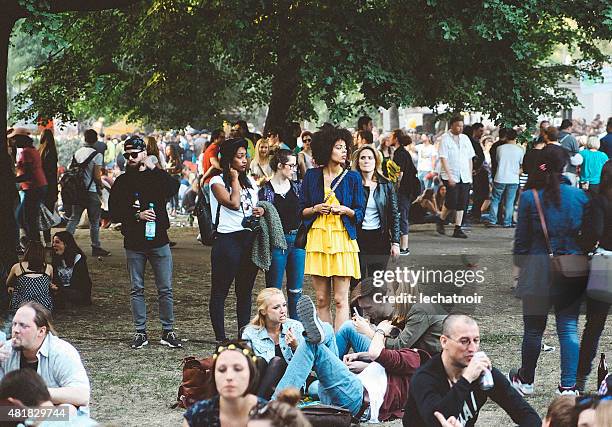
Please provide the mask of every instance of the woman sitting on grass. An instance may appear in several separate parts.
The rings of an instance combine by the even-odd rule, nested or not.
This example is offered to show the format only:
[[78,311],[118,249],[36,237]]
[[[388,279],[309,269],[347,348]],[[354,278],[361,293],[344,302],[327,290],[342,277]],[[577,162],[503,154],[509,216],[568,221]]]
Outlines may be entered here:
[[59,286],[55,297],[56,307],[62,307],[91,305],[91,294],[92,284],[88,269],[86,258],[87,258],[75,241],[73,235],[65,231],[57,232],[53,237],[52,245],[54,253],[52,260],[54,273],[53,282]]
[[241,427],[247,425],[251,409],[258,404],[265,404],[265,401],[255,395],[258,379],[256,364],[256,357],[250,347],[240,341],[230,341],[225,345],[219,346],[213,356],[214,360],[212,368],[214,373],[213,382],[218,394],[210,399],[197,402],[184,413],[183,427]]
[[56,290],[58,286],[52,285],[53,267],[45,263],[45,257],[43,245],[38,241],[33,240],[28,242],[25,251],[23,261],[13,265],[10,271],[6,282],[8,292],[11,297],[11,302],[10,306],[12,310],[17,310],[23,303],[31,301],[38,302],[50,311],[53,311],[53,300],[51,296],[51,289]]
[[250,324],[246,326],[242,334],[242,338],[249,341],[255,355],[267,361],[267,367],[260,382],[257,394],[258,396],[269,400],[273,393],[276,385],[284,373],[298,345],[304,342],[302,334],[304,329],[301,323],[288,317],[288,308],[282,291],[276,288],[265,288],[257,295],[257,312]]

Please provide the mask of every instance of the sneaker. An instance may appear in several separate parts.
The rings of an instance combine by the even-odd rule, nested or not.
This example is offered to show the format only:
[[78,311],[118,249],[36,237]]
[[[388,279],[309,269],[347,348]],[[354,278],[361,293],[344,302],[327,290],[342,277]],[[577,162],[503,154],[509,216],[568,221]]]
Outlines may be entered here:
[[584,394],[586,388],[587,376],[578,374],[576,380],[576,389],[581,395]]
[[133,340],[131,346],[131,348],[135,349],[139,349],[149,344],[146,332],[142,333],[143,332],[136,332],[134,335]]
[[554,346],[550,346],[544,343],[542,343],[541,351],[542,350],[544,352],[550,352],[555,351],[555,347]]
[[177,339],[175,332],[174,333],[171,329],[170,331],[164,331],[162,335],[162,337],[159,344],[166,345],[171,348],[181,348],[183,347],[181,342]]
[[491,221],[485,221],[484,224],[486,228],[495,228],[499,227],[499,225],[495,223],[489,222]]
[[463,231],[461,228],[456,226],[453,233],[452,237],[456,238],[460,238],[465,239],[468,237]]
[[445,235],[445,229],[444,224],[442,220],[439,220],[436,224],[436,232],[441,235]]
[[304,294],[299,300],[297,304],[297,314],[303,325],[306,340],[312,343],[317,344],[323,343],[325,336],[322,325],[317,316],[316,308],[311,298]]
[[106,257],[111,255],[112,254],[108,251],[100,247],[92,247],[92,256],[97,256]]
[[556,391],[557,396],[558,395],[565,396],[565,395],[570,396],[579,396],[579,392],[576,387],[577,386],[567,387],[563,387],[559,385]]
[[404,249],[400,250],[400,256],[405,256],[410,254],[410,250],[407,248],[408,249]]
[[509,381],[513,388],[515,388],[522,396],[534,394],[534,383],[525,383],[520,377],[517,369],[512,369],[507,375]]

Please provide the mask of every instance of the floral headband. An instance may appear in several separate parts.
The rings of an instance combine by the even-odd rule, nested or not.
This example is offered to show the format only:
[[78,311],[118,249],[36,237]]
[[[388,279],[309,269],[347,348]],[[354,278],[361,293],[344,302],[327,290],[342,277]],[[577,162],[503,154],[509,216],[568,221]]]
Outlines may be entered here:
[[215,353],[212,357],[215,359],[223,352],[227,350],[241,351],[244,356],[250,359],[256,364],[257,358],[251,349],[247,347],[242,348],[234,344],[230,344],[226,346],[219,346]]

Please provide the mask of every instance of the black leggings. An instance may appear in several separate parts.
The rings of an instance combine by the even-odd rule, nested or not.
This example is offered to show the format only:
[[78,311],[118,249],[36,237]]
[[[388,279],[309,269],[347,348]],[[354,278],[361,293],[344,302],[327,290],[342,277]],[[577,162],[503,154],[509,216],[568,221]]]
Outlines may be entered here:
[[288,365],[284,358],[275,356],[267,364],[267,366],[260,367],[260,374],[261,378],[259,382],[259,388],[258,386],[257,396],[269,401],[275,390],[275,388],[283,376],[286,370]]

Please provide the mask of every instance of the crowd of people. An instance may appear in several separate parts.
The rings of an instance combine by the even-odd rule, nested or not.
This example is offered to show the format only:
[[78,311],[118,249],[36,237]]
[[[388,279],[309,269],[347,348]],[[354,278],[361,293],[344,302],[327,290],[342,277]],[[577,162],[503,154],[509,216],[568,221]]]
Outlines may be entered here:
[[[245,121],[237,121],[228,133],[215,129],[207,140],[198,134],[125,135],[116,142],[88,129],[65,177],[74,172],[80,192],[69,206],[57,182],[69,182],[58,175],[57,150],[51,130],[42,133],[38,150],[25,130],[16,128],[7,135],[21,194],[14,202],[16,245],[24,257],[6,270],[6,292],[12,320],[12,339],[0,346],[0,397],[25,402],[19,390],[3,395],[3,382],[15,381],[10,371],[32,369],[40,375],[19,380],[47,385],[34,402],[71,405],[76,416],[88,418],[89,381],[77,350],[54,333],[50,312],[67,306],[91,304],[92,285],[85,255],[72,237],[86,209],[88,215],[92,257],[110,256],[100,243],[100,228],[115,223],[123,236],[134,328],[131,348],[141,349],[149,344],[143,275],[147,261],[151,264],[158,296],[162,344],[174,349],[184,346],[174,330],[173,259],[168,231],[173,217],[182,212],[192,212],[197,203],[209,210],[214,236],[211,251],[211,282],[209,313],[216,341],[212,379],[219,394],[188,407],[183,424],[191,426],[262,425],[310,425],[295,405],[304,396],[348,410],[354,420],[376,422],[402,418],[405,426],[473,426],[489,397],[519,425],[540,426],[541,418],[523,397],[534,393],[534,379],[549,309],[554,309],[561,354],[559,399],[552,403],[543,425],[556,426],[577,425],[579,417],[591,416],[595,427],[611,417],[607,377],[598,395],[583,397],[610,306],[609,301],[586,292],[592,280],[607,281],[607,275],[575,274],[587,252],[603,261],[612,251],[612,117],[603,137],[573,131],[595,132],[603,125],[598,118],[589,125],[564,119],[558,128],[543,120],[534,140],[522,141],[520,128],[489,129],[480,123],[465,126],[462,115],[448,119],[448,130],[436,135],[395,130],[388,134],[374,132],[372,118],[360,117],[355,133],[326,123],[314,132],[302,131],[297,123],[260,135],[250,132]],[[390,301],[377,296],[418,295],[419,287],[399,283],[373,284],[374,271],[386,270],[389,260],[410,255],[410,224],[432,222],[438,235],[446,235],[446,224],[453,224],[452,238],[466,239],[469,227],[481,222],[488,227],[514,228],[515,293],[522,301],[524,331],[520,366],[503,375],[480,349],[480,329],[473,317],[448,313],[438,304]],[[228,335],[225,328],[225,301],[233,284],[235,290],[237,331]],[[53,234],[41,221],[43,207],[51,213],[64,211],[67,229]],[[265,272],[266,288],[257,295],[254,317],[252,295],[259,269]],[[585,301],[587,317],[581,343],[578,339],[578,313]],[[303,294],[305,275],[310,277],[315,300]],[[569,274],[559,256],[573,256]],[[40,234],[53,255],[49,264]],[[487,389],[480,380],[488,374],[493,384]]]

